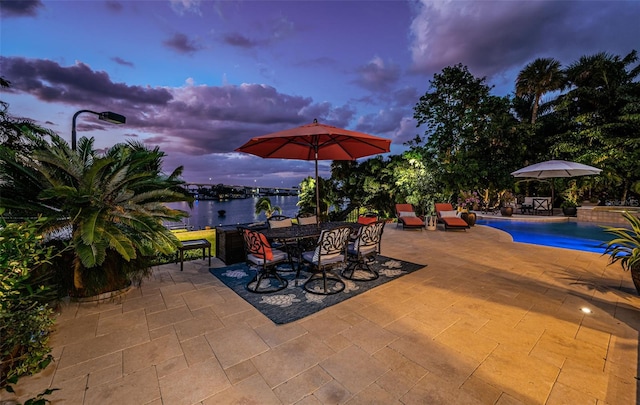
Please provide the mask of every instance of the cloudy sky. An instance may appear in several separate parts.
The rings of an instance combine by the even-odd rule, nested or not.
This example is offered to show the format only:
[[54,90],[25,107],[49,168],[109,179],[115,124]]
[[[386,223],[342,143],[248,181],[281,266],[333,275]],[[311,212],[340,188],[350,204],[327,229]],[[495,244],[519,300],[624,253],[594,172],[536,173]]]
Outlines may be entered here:
[[[82,1],[2,0],[0,7],[0,75],[12,83],[12,88],[1,95],[13,115],[29,118],[70,140],[72,115],[78,110],[115,111],[127,117],[127,124],[118,126],[100,121],[93,114],[80,114],[77,124],[78,136],[94,136],[99,149],[130,138],[160,148],[168,155],[165,161],[167,172],[183,164],[185,181],[268,186],[294,186],[313,172],[313,163],[304,161],[265,159],[232,152],[252,137],[317,121],[392,139],[392,153],[402,152],[404,142],[423,132],[413,120],[413,107],[428,89],[430,79],[444,67],[462,63],[477,77],[485,76],[498,96],[512,93],[517,72],[537,57],[554,57],[566,66],[582,56],[602,52],[623,56],[640,47],[640,1],[370,1],[340,1],[86,0]],[[328,176],[329,161],[321,165],[321,175]]]

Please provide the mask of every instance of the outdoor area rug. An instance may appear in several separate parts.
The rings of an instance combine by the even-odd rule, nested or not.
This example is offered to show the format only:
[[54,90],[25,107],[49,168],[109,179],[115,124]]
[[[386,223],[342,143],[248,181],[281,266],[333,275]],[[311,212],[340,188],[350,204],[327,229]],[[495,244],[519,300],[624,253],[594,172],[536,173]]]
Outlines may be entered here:
[[[246,285],[256,273],[256,267],[251,268],[244,263],[240,263],[225,267],[217,268],[209,268],[210,272],[236,293],[264,314],[276,324],[285,324],[305,317],[323,309],[353,297],[387,282],[427,266],[421,265],[379,255],[374,262],[370,263],[370,267],[379,273],[379,278],[372,281],[363,281],[357,282],[344,279],[346,286],[345,291],[332,295],[326,296],[308,293],[302,288],[302,284],[312,274],[302,269],[296,286],[295,272],[279,272],[282,278],[288,280],[288,287],[277,292],[265,294],[258,294],[247,291]],[[340,273],[337,268],[335,273]]]

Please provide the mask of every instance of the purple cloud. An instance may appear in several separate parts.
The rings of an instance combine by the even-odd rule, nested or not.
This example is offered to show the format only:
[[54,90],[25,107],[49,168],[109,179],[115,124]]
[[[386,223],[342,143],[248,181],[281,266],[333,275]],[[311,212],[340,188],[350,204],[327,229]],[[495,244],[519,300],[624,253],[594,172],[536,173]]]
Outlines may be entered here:
[[127,61],[119,57],[112,57],[111,60],[120,65],[131,67],[135,67],[134,66],[133,62]]
[[[316,117],[322,123],[348,128],[356,118],[356,109],[350,105],[335,106],[328,102],[316,103],[311,98],[281,93],[274,87],[261,84],[252,84],[213,86],[189,84],[173,88],[131,86],[113,82],[107,73],[93,70],[82,62],[66,68],[48,60],[0,57],[0,68],[12,83],[11,91],[31,95],[53,105],[57,103],[100,110],[104,108],[119,112],[127,117],[126,136],[139,140],[150,146],[158,146],[171,157],[167,162],[167,167],[189,164],[189,178],[208,178],[212,170],[236,178],[240,169],[247,179],[267,179],[275,173],[297,184],[300,178],[313,172],[309,162],[297,162],[273,159],[266,160],[232,152],[249,138],[309,123]],[[357,129],[378,135],[388,131],[390,136],[394,136],[393,119],[403,120],[398,109],[387,113],[381,111],[378,115],[361,117]],[[94,130],[107,131],[99,138],[108,138],[115,127],[95,120],[79,120],[77,126],[79,133]],[[321,174],[328,175],[330,162],[321,163]],[[216,165],[203,164],[212,160],[217,161]],[[121,138],[112,141],[120,142]]]
[[4,75],[12,84],[13,91],[18,91],[30,94],[43,101],[52,102],[59,102],[70,105],[93,105],[97,103],[104,104],[101,100],[110,99],[114,103],[125,101],[132,107],[139,105],[159,105],[166,104],[171,98],[171,94],[164,88],[153,89],[140,86],[130,86],[123,83],[113,83],[105,71],[93,71],[88,65],[81,63],[68,67],[63,67],[52,61],[48,60],[31,59],[16,57],[0,57],[0,67]]
[[358,69],[359,77],[355,82],[360,86],[368,90],[375,92],[383,92],[387,91],[398,82],[400,75],[400,68],[396,65],[386,66],[384,62],[381,58],[377,57],[367,64]]
[[37,15],[40,8],[43,8],[44,6],[41,0],[2,0],[0,3],[0,16],[7,17],[33,17]]
[[109,0],[105,2],[105,4],[106,8],[111,11],[116,13],[120,13],[123,9],[124,7],[122,3],[118,1],[113,0]]
[[174,50],[180,53],[185,54],[191,54],[203,48],[194,41],[189,39],[185,34],[181,33],[176,33],[173,37],[167,40],[163,41],[163,43],[166,47]]
[[231,33],[224,36],[223,42],[234,47],[244,48],[249,49],[254,48],[260,44],[256,41],[254,41],[243,35],[238,33]]
[[[625,54],[637,47],[638,25],[640,18],[640,2],[625,2],[625,12],[620,12],[619,2],[561,2],[539,1],[517,2],[495,2],[491,3],[472,1],[436,2],[423,0],[411,25],[412,42],[411,49],[414,72],[431,75],[445,67],[461,63],[470,67],[474,75],[492,77],[510,69],[519,69],[536,57],[556,57],[564,63],[570,63],[584,54],[584,43],[599,51],[598,46],[611,52]],[[618,27],[624,27],[628,35],[620,35],[620,29],[612,30],[609,26],[613,22]],[[538,54],[532,55],[531,49],[539,49]],[[611,49],[611,44],[616,44],[616,49]]]

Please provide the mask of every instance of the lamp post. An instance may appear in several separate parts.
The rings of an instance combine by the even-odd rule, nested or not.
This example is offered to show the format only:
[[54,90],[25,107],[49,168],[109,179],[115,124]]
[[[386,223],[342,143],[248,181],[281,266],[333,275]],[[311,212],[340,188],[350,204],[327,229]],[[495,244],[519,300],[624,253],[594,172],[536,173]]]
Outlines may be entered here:
[[71,148],[74,152],[76,149],[76,120],[78,115],[82,113],[91,113],[98,116],[99,119],[108,122],[115,124],[124,124],[126,121],[126,117],[122,115],[109,111],[101,112],[101,113],[90,110],[81,110],[76,112],[73,116],[72,121],[72,127]]

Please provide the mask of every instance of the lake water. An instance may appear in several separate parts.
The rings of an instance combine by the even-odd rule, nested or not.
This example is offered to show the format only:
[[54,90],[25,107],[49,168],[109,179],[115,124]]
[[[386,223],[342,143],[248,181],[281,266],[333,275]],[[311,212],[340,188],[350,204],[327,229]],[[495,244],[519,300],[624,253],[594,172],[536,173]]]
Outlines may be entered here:
[[[166,205],[170,207],[184,210],[190,213],[190,217],[183,220],[186,224],[194,229],[204,229],[206,225],[212,227],[224,225],[232,225],[265,221],[266,217],[264,211],[258,215],[255,214],[255,205],[260,197],[254,197],[243,199],[233,199],[225,201],[207,200],[196,200],[192,209],[190,209],[187,203],[170,203]],[[269,196],[272,206],[279,206],[282,210],[282,214],[293,218],[297,216],[299,208],[297,205],[298,200],[298,196]],[[225,210],[225,216],[219,215],[219,210]]]

